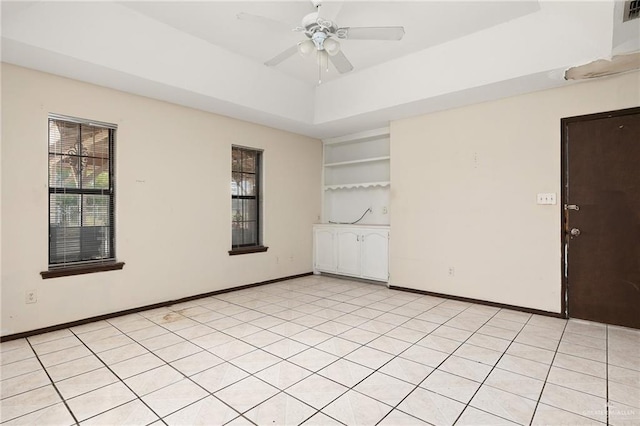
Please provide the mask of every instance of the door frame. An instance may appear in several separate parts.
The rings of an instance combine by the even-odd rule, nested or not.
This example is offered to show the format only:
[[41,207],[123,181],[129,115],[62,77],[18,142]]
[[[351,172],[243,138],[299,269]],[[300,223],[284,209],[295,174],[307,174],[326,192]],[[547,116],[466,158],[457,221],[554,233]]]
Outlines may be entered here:
[[568,136],[567,125],[571,123],[636,114],[640,114],[640,107],[633,107],[611,111],[561,118],[561,188],[560,205],[561,227],[561,312],[562,318],[569,319],[568,304],[568,267],[567,263],[568,249],[566,236],[567,224],[567,216],[565,206],[567,203],[568,169],[567,171],[568,153]]

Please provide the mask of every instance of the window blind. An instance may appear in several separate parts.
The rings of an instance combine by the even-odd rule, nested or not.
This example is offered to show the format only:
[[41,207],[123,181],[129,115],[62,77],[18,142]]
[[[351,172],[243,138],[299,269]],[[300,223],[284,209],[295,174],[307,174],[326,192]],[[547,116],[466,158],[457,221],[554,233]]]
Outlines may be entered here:
[[49,262],[50,266],[62,266],[84,262],[98,262],[115,259],[114,155],[115,126],[59,116],[49,116]]
[[233,146],[232,151],[232,179],[231,183],[232,201],[232,248],[260,246],[260,183],[261,151]]

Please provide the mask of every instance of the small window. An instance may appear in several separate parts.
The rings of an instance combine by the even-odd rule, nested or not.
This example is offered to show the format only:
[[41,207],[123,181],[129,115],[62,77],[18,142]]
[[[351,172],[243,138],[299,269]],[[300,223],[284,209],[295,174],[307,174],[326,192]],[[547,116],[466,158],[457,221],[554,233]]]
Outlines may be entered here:
[[73,118],[49,116],[48,152],[49,200],[49,262],[50,270],[60,267],[71,266],[75,267],[115,260],[114,185],[114,145],[116,126],[90,122]]
[[623,23],[630,20],[637,19],[640,17],[640,0],[629,0],[625,2],[624,10]]
[[261,189],[261,173],[262,151],[254,149],[232,146],[232,172],[231,187],[232,209],[232,249],[229,254],[239,254],[266,251],[267,248],[262,246]]

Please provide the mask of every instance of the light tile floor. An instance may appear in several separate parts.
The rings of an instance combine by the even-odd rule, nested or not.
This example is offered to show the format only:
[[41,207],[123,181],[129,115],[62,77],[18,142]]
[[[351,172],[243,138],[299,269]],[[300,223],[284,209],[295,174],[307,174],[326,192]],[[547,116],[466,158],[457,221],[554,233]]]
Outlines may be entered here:
[[12,341],[1,343],[1,424],[62,425],[251,425],[334,425],[452,425],[589,425],[593,424],[640,425],[640,331],[575,320],[570,321],[387,289],[383,286],[322,276],[308,277],[242,290]]

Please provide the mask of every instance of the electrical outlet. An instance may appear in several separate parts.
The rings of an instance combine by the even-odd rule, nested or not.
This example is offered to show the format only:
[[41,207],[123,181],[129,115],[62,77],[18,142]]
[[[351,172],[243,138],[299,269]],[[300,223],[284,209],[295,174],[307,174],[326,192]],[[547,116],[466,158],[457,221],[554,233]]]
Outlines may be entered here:
[[556,203],[556,193],[538,193],[537,196],[537,204],[540,205],[555,205]]
[[385,205],[383,208],[382,206],[382,214],[388,214],[388,209]]
[[37,301],[37,294],[36,290],[30,290],[25,292],[25,303],[28,304],[36,303]]
[[455,276],[455,268],[452,266],[451,265],[448,269],[448,275],[451,277]]

